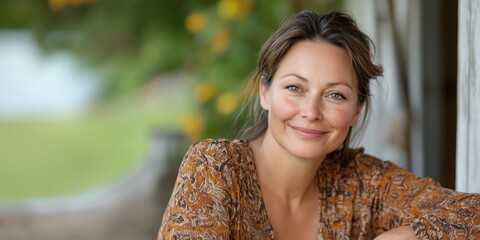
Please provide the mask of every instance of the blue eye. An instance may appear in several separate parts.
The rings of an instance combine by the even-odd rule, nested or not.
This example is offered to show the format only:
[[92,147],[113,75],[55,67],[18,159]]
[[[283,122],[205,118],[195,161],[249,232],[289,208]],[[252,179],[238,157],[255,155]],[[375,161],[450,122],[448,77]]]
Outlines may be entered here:
[[301,92],[300,88],[297,86],[293,85],[289,85],[285,87],[287,90],[293,93],[297,93]]
[[346,98],[345,96],[339,93],[332,93],[331,92],[330,97],[336,100],[345,100]]

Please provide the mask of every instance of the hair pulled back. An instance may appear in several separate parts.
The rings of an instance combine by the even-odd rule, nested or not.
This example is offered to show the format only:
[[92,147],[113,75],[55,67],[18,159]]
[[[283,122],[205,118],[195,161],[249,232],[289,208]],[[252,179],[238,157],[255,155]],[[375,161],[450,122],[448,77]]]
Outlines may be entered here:
[[[361,123],[361,129],[365,128],[365,126],[370,106],[370,80],[374,79],[383,74],[382,67],[373,63],[373,58],[372,49],[374,46],[370,38],[359,29],[353,19],[348,14],[340,12],[333,12],[326,14],[317,14],[311,11],[305,10],[295,15],[282,24],[278,30],[272,34],[262,47],[258,56],[257,67],[248,84],[247,89],[251,94],[247,100],[244,109],[250,110],[250,116],[241,134],[241,137],[248,140],[252,140],[261,136],[266,132],[268,125],[268,112],[261,108],[258,93],[258,88],[260,81],[268,88],[271,84],[272,78],[288,50],[296,43],[300,41],[305,40],[330,43],[345,50],[349,57],[354,71],[355,84],[357,89],[358,99],[358,104],[364,104],[365,109]],[[346,164],[348,160],[348,149],[352,130],[351,128],[341,148],[330,154],[340,154],[340,158],[343,164]]]

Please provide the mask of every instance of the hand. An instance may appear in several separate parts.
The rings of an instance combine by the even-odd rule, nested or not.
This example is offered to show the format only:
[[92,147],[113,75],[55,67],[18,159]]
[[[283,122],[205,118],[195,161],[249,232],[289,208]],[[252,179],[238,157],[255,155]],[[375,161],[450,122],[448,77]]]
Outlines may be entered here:
[[394,228],[381,234],[374,239],[376,240],[416,240],[418,239],[415,234],[413,229],[409,226],[403,226],[395,228]]

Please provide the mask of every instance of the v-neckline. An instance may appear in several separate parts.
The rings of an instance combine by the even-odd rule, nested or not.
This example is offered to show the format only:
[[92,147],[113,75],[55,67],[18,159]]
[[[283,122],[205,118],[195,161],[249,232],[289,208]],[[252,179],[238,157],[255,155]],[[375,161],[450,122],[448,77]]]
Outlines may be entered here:
[[[254,174],[251,176],[254,181],[256,186],[259,193],[259,199],[261,207],[260,207],[262,218],[266,219],[265,220],[264,232],[268,234],[271,239],[275,239],[275,231],[272,224],[271,224],[267,214],[266,205],[263,196],[260,184],[259,182],[257,169],[255,164],[255,160],[253,150],[248,141],[244,140],[240,140],[245,148],[247,149],[248,156],[247,158],[251,168],[253,170]],[[321,196],[319,184],[319,175],[317,170],[316,178],[316,182],[318,193],[317,209],[318,215],[317,214],[318,219],[317,226],[318,226],[317,233],[317,240],[320,233],[320,221],[321,211],[320,200]]]

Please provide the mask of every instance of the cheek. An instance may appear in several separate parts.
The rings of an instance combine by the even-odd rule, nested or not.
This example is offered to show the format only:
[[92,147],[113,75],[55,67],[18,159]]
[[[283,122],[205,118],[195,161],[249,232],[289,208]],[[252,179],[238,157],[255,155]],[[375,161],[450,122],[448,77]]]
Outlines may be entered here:
[[334,109],[324,116],[328,119],[330,124],[334,127],[339,129],[343,128],[346,130],[348,130],[352,123],[355,112],[354,110],[350,109]]
[[297,114],[298,110],[297,104],[294,102],[283,97],[279,96],[278,95],[272,103],[270,111],[271,117],[275,118],[277,120],[287,120],[292,118]]

